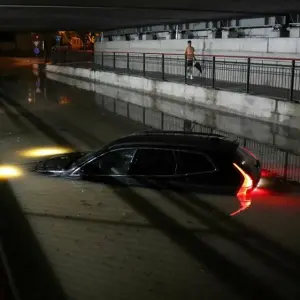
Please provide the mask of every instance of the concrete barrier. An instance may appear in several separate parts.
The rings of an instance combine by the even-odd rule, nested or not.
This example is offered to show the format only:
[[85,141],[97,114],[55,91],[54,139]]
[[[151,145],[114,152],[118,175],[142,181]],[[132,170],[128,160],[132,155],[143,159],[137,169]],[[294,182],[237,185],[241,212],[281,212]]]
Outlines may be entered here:
[[93,71],[88,69],[75,68],[47,65],[45,70],[68,75],[73,74],[77,77],[85,78],[89,80],[94,80],[106,84],[116,86],[127,89],[140,91],[152,95],[170,98],[181,102],[193,104],[232,113],[239,115],[295,128],[300,129],[300,108],[299,104],[289,103],[263,97],[239,93],[209,89],[198,86],[187,85],[179,83],[173,83],[160,81],[136,76],[122,75],[110,72]]

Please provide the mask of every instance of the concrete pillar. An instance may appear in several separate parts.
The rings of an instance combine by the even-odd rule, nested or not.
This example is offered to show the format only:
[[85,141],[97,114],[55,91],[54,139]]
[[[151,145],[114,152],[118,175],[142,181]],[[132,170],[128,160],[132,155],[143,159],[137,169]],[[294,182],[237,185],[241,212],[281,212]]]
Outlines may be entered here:
[[122,35],[123,36],[119,35],[121,36],[114,36],[113,39],[115,41],[126,41],[126,37]]
[[269,37],[275,38],[279,38],[280,36],[280,30],[272,30]]
[[184,120],[184,131],[192,131],[193,127],[193,123],[189,120]]
[[152,34],[143,34],[143,40],[153,40],[153,38]]
[[290,29],[290,37],[296,38],[300,37],[300,28],[298,27],[293,27],[291,28]]
[[180,39],[184,39],[184,34],[181,33],[183,32],[178,32],[177,38]]
[[41,34],[41,38],[44,42],[44,56],[46,61],[49,61],[51,58],[52,47],[55,43],[55,38],[57,34],[57,32],[44,32]]
[[215,38],[215,34],[214,31],[209,30],[207,36],[208,36],[208,40],[209,39]]
[[137,34],[130,34],[130,40],[139,40],[139,35]]
[[229,34],[228,30],[222,30],[222,39],[224,39],[228,38],[228,34]]

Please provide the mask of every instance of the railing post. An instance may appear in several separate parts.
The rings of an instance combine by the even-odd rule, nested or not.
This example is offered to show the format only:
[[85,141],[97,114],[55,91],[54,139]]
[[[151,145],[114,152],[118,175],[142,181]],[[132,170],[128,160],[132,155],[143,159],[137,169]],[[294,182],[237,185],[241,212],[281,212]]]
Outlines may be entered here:
[[248,57],[247,62],[247,72],[246,76],[247,74],[246,83],[246,93],[249,94],[250,90],[250,80],[251,64],[251,59],[252,58]]
[[215,86],[215,74],[216,64],[216,60],[215,56],[213,56],[212,65],[212,87],[214,90]]
[[101,52],[101,67],[103,71],[104,68],[104,52]]
[[162,80],[165,80],[165,57],[163,53],[162,56]]
[[191,131],[189,132],[193,131],[193,122],[189,120],[184,120],[184,131]]
[[127,73],[129,73],[129,60],[130,56],[129,58],[129,53],[127,53]]
[[185,54],[184,59],[184,81],[186,85],[187,83],[187,57]]
[[116,56],[114,51],[113,53],[113,69],[117,68],[116,67]]
[[285,160],[284,169],[284,173],[283,177],[284,175],[284,179],[285,183],[287,181],[288,173],[288,168],[289,156],[288,152],[285,152]]
[[295,71],[295,60],[292,60],[291,76],[290,88],[289,95],[289,101],[291,101],[292,103],[293,99],[294,89]]
[[143,53],[143,75],[145,78],[146,74],[146,55],[147,54]]
[[147,108],[143,107],[143,124],[147,123],[146,122],[146,109]]

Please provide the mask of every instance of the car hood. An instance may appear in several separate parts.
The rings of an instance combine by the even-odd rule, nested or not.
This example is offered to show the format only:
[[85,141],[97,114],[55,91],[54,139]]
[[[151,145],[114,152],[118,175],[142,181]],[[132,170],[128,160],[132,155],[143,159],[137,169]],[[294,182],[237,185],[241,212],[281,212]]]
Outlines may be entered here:
[[63,171],[73,162],[87,153],[88,152],[71,152],[73,153],[63,154],[57,155],[49,157],[46,159],[41,160],[33,167],[32,171],[41,172],[46,172]]

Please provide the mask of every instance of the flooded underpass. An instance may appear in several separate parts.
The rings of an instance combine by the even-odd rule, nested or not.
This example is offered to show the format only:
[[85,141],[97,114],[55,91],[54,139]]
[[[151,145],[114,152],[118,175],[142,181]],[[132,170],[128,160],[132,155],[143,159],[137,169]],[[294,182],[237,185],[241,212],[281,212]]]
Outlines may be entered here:
[[[299,270],[300,254],[299,230],[300,194],[297,183],[300,179],[299,132],[290,129],[246,119],[164,99],[157,99],[144,95],[54,74],[42,74],[34,65],[34,69],[19,69],[1,81],[1,164],[13,165],[21,170],[21,176],[1,183],[2,238],[2,243],[12,270],[14,281],[22,298],[39,299],[167,299],[199,299],[223,299],[227,296],[236,299],[267,297],[274,299],[299,299]],[[172,191],[159,191],[141,188],[128,188],[38,176],[28,172],[27,167],[35,158],[22,157],[23,150],[41,147],[65,147],[84,151],[97,148],[119,137],[149,128],[217,133],[236,139],[261,159],[266,177],[261,186],[247,203],[241,203],[237,197],[190,194],[179,194]]]

